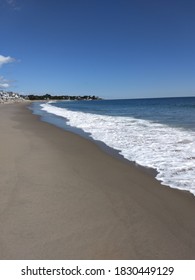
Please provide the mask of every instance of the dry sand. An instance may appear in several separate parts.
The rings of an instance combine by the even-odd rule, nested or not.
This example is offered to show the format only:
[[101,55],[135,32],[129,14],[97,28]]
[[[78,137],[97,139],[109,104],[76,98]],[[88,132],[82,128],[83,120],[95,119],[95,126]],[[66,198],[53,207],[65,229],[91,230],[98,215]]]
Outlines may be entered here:
[[27,109],[24,104],[13,104],[11,105],[0,105],[0,259],[195,259],[195,197],[187,193],[162,186],[147,172],[117,159],[105,153],[94,143],[46,123],[42,122]]

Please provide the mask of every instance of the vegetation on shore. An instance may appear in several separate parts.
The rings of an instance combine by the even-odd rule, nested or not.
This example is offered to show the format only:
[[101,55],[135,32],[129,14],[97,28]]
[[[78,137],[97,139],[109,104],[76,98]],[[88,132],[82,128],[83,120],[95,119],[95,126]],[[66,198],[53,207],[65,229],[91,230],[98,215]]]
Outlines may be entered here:
[[102,99],[98,97],[93,95],[94,96],[89,95],[79,96],[60,95],[54,95],[46,94],[44,95],[29,95],[26,97],[30,100],[98,100]]
[[64,95],[50,95],[52,94],[36,95],[32,94],[26,95],[22,95],[18,93],[15,93],[11,91],[10,92],[6,91],[0,90],[0,103],[5,102],[27,100],[32,100],[30,101],[37,100],[100,100],[102,99],[98,97],[93,95],[76,96]]

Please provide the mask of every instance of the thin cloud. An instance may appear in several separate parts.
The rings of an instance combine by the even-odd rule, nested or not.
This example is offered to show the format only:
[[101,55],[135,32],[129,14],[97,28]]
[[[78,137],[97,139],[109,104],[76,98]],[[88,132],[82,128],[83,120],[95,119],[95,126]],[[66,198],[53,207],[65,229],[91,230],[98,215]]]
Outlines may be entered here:
[[15,61],[15,59],[9,56],[5,57],[7,56],[0,55],[0,67],[5,64],[11,63]]
[[17,0],[6,0],[7,4],[12,8],[15,10],[18,10],[18,12],[21,8]]
[[[16,61],[15,59],[9,56],[6,56],[0,55],[0,68],[4,65],[10,63],[12,63]],[[12,82],[6,79],[2,76],[0,76],[0,89],[6,89],[10,87],[12,83]]]
[[1,76],[0,77],[0,89],[5,89],[11,86],[10,81],[9,81],[3,78],[5,77]]
[[13,0],[6,0],[8,4],[12,5],[15,1]]

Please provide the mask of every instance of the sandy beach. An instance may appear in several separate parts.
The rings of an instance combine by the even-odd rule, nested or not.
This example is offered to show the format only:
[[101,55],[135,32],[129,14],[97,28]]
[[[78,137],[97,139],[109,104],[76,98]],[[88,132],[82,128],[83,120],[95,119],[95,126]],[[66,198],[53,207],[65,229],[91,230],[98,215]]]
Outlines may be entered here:
[[50,124],[42,122],[26,108],[26,104],[0,104],[0,225],[0,259],[121,259],[195,259],[195,197],[189,193],[163,186],[149,173],[129,163],[120,160],[106,153],[94,143],[69,132],[64,131]]

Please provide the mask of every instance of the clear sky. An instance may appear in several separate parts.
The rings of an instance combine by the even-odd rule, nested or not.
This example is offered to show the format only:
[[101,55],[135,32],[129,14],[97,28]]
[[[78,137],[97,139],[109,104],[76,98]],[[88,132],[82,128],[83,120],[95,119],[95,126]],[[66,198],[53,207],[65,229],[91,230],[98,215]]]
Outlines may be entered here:
[[175,96],[195,96],[195,0],[189,0],[45,0],[0,0],[0,87],[9,90],[26,94],[30,93],[39,94],[45,93],[79,95],[91,94],[100,96],[104,98],[131,98]]

